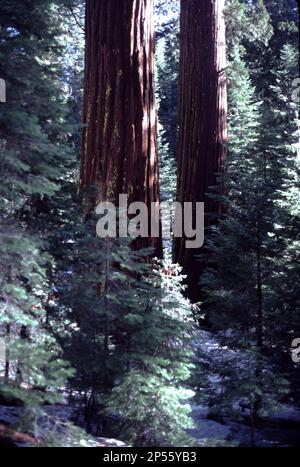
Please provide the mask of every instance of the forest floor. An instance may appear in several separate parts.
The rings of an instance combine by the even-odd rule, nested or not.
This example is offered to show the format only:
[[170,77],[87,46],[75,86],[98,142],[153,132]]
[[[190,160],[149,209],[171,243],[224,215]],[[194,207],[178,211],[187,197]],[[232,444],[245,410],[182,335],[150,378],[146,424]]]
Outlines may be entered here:
[[[228,418],[214,417],[210,415],[208,407],[204,404],[192,405],[192,417],[196,428],[189,431],[190,435],[202,445],[206,442],[213,446],[225,441],[230,442],[234,446],[250,446],[251,430],[246,418],[243,422],[238,422]],[[284,405],[280,411],[266,417],[261,425],[254,430],[255,446],[300,446],[300,408]],[[73,420],[78,424],[78,406],[62,405],[47,406],[43,407],[46,415],[40,422],[38,429],[41,433],[46,429],[50,432],[61,431],[64,426]],[[222,348],[215,336],[206,331],[200,331],[195,340],[195,350],[198,358],[209,366],[211,360],[219,358]],[[22,407],[0,406],[0,439],[2,430],[13,429],[19,421],[25,411]],[[92,437],[95,441],[95,446],[124,446],[123,442],[113,439]],[[14,445],[23,446],[28,444],[28,438],[19,436],[19,431],[11,433],[14,440]],[[218,390],[219,381],[217,375],[207,375]]]
[[[243,423],[239,423],[226,418],[222,422],[214,420],[209,417],[208,408],[199,406],[192,406],[192,416],[196,427],[188,433],[202,444],[207,440],[212,446],[226,440],[236,445],[247,446],[250,444],[250,427]],[[268,418],[263,427],[255,429],[255,441],[257,446],[291,446],[295,447],[300,445],[300,410],[295,408],[286,406],[281,414]],[[0,406],[0,438],[3,438],[4,429],[10,430],[10,436],[12,440],[17,447],[22,447],[28,445],[29,439],[28,435],[22,435],[18,430],[14,431],[13,428],[16,425],[23,414],[23,409],[20,407],[10,407]],[[50,419],[52,418],[58,426],[72,420],[75,412],[76,408],[68,406],[59,405],[55,406],[45,406],[44,409]],[[114,439],[94,437],[96,446],[123,447],[124,443]]]
[[[196,427],[190,432],[193,437],[201,442],[206,438],[210,444],[213,444],[225,440],[239,446],[251,446],[251,427],[246,412],[243,419],[238,422],[228,417],[213,416],[205,402],[201,402],[201,396],[197,404],[192,406],[192,417]],[[203,385],[202,392],[212,392],[216,395],[221,392],[221,379],[216,369],[224,364],[235,360],[239,362],[240,370],[243,371],[243,365],[248,364],[243,361],[243,356],[236,353],[221,342],[217,335],[205,330],[201,330],[196,333],[193,345],[196,358],[196,362],[200,363],[202,367],[206,368],[206,374],[198,377]],[[260,426],[256,427],[254,431],[254,436],[255,446],[264,447],[300,446],[300,408],[283,404],[276,412],[270,413],[261,420]],[[205,384],[209,386],[209,390],[205,388]],[[206,378],[206,382],[201,380]]]
[[[190,433],[193,437],[201,442],[208,440],[210,444],[214,445],[214,441],[219,442],[225,440],[233,443],[234,446],[249,446],[251,442],[251,427],[245,423],[233,421],[228,418],[224,418],[222,422],[217,421],[209,418],[208,409],[204,407],[194,406],[192,414],[196,427]],[[293,447],[300,446],[300,410],[293,407],[285,406],[280,414],[272,416],[265,420],[263,426],[255,429],[254,438],[255,436],[255,446],[260,447]]]

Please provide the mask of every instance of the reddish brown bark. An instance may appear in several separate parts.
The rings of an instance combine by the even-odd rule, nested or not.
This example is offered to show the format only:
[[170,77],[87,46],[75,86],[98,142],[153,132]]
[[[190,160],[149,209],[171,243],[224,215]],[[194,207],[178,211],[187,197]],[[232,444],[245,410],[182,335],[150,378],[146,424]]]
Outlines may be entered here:
[[[227,101],[226,60],[224,0],[181,0],[181,43],[180,76],[179,130],[178,149],[178,191],[177,195],[180,202],[205,202],[206,225],[211,224],[220,210],[219,204],[211,199],[207,195],[212,187],[217,185],[217,174],[222,171],[226,154],[227,126]],[[175,261],[183,265],[184,271],[188,276],[189,295],[194,300],[199,300],[200,292],[198,284],[201,271],[203,267],[196,258],[200,251],[185,248],[185,239],[175,239],[174,250]]]
[[27,434],[20,432],[14,430],[5,424],[0,423],[0,446],[4,445],[4,448],[7,444],[7,447],[12,447],[18,443],[24,443],[30,445],[37,445],[38,441],[33,437]]
[[[83,191],[94,189],[93,204],[99,201],[114,201],[117,205],[119,193],[129,194],[129,202],[141,201],[147,204],[156,203],[157,212],[159,208],[159,189],[156,133],[157,129],[157,117],[155,101],[154,72],[154,0],[86,0],[86,55],[85,60],[84,125],[80,186]],[[156,254],[161,253],[161,239],[149,239],[139,242],[139,246],[150,246],[155,248]]]

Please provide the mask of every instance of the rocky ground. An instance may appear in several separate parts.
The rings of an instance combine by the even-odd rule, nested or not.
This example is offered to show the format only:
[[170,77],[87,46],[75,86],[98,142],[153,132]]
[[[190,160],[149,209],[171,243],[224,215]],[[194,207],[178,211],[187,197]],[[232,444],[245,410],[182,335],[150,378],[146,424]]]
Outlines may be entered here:
[[[34,435],[30,436],[23,433],[19,423],[25,411],[22,407],[12,407],[0,405],[0,446],[12,446],[21,447],[42,442],[43,433],[53,438],[52,445],[63,440],[66,446],[74,445],[90,447],[125,447],[124,443],[114,439],[91,437],[86,437],[81,431],[74,433],[74,426],[70,422],[75,419],[74,415],[79,409],[66,405],[44,406],[44,415],[37,418]],[[188,433],[202,445],[206,443],[213,446],[228,442],[234,446],[250,446],[251,432],[246,419],[239,423],[230,419],[222,418],[214,419],[210,416],[208,408],[204,405],[192,405],[192,417],[196,427]],[[300,408],[283,405],[280,411],[270,415],[261,422],[260,427],[256,428],[254,435],[256,446],[300,446]],[[223,349],[214,335],[202,330],[195,338],[195,351],[200,361],[209,366],[218,356]],[[209,376],[218,391],[219,382],[218,375],[213,374]]]
[[[267,418],[262,423],[260,427],[255,430],[255,445],[259,447],[293,447],[300,446],[300,410],[289,406],[283,406],[281,412]],[[250,427],[245,423],[238,423],[226,418],[221,422],[210,419],[207,408],[194,406],[192,413],[196,428],[189,433],[201,443],[206,439],[211,445],[217,444],[223,440],[231,442],[235,445],[242,446],[249,446],[251,443],[251,434]]]
[[[0,447],[14,447],[43,446],[46,439],[51,442],[50,447],[60,446],[69,447],[125,447],[126,445],[121,441],[114,439],[87,436],[73,425],[71,421],[74,415],[75,409],[66,405],[58,405],[54,406],[47,406],[43,407],[44,416],[37,418],[34,431],[31,435],[26,434],[21,431],[20,423],[24,415],[24,409],[21,407],[0,406]],[[19,427],[14,429],[13,427]]]
[[[193,406],[192,414],[195,424],[195,428],[189,432],[201,444],[218,445],[221,441],[227,441],[236,445],[246,446],[250,444],[250,427],[243,423],[238,423],[227,419],[222,422],[210,419],[207,408],[198,406]],[[300,410],[288,406],[284,406],[282,412],[266,419],[264,425],[255,430],[255,445],[260,446],[300,446]],[[21,447],[32,445],[39,444],[40,440],[39,436],[34,437],[13,429],[23,414],[23,409],[19,407],[8,407],[0,406],[0,446],[9,447]],[[44,430],[46,425],[48,417],[52,424],[51,430],[52,432],[55,424],[57,432],[61,432],[67,438],[66,432],[64,427],[72,418],[74,414],[74,409],[67,406],[48,406],[44,408],[46,416],[39,421],[40,425],[40,431]],[[96,438],[87,439],[84,437],[76,441],[76,445],[90,447],[125,447],[125,444],[118,440],[105,438]],[[49,427],[47,424],[47,429],[49,432]]]

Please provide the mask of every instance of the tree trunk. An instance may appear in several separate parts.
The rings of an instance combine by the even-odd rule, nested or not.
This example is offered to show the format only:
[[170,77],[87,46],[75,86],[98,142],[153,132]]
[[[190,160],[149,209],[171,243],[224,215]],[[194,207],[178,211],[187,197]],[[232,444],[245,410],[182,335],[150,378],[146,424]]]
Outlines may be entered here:
[[[10,355],[9,350],[6,350],[5,370],[5,374],[4,377],[6,381],[9,381],[10,373]],[[6,340],[8,346],[10,344],[11,326],[12,325],[8,324],[6,326]]]
[[[86,0],[86,46],[84,100],[84,123],[80,186],[94,206],[99,201],[111,201],[118,205],[118,194],[129,194],[129,202],[139,201],[148,204],[155,203],[157,215],[159,211],[159,190],[157,148],[157,118],[154,81],[154,51],[155,47],[154,26],[154,0]],[[138,242],[140,247],[154,247],[156,254],[161,254],[161,238],[148,238]]]
[[[180,77],[179,132],[177,153],[178,165],[178,179],[177,198],[181,203],[188,202],[205,202],[206,226],[212,224],[220,211],[220,204],[207,196],[210,188],[217,185],[217,174],[222,171],[226,154],[227,128],[227,101],[226,56],[224,6],[224,0],[181,0],[181,42]],[[195,255],[199,255],[199,250],[185,248],[185,237],[174,241],[174,259],[184,267],[184,271],[188,276],[189,295],[193,301],[199,300],[200,294],[198,283],[203,266],[197,260]]]
[[[264,327],[263,324],[263,291],[262,268],[262,262],[261,241],[260,234],[258,231],[257,240],[257,250],[256,254],[257,260],[257,308],[255,328],[256,336],[256,350],[257,354],[255,374],[256,384],[261,393],[263,389],[262,385],[263,383],[262,379],[263,373],[262,363],[264,339],[263,332]],[[262,396],[257,392],[255,396],[254,409],[254,422],[256,423],[259,418],[259,413],[262,408]]]

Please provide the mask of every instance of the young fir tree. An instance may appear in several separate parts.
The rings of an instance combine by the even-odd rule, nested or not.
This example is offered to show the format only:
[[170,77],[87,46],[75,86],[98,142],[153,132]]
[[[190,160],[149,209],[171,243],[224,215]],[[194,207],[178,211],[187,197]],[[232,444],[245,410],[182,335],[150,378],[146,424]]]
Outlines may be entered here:
[[[7,346],[6,361],[1,370],[1,389],[6,398],[11,395],[32,405],[44,399],[51,400],[56,398],[58,389],[64,384],[65,378],[70,372],[61,360],[61,350],[47,324],[47,304],[51,294],[50,271],[54,269],[53,258],[47,253],[46,226],[42,224],[40,214],[43,209],[44,200],[51,198],[58,189],[65,171],[69,151],[65,142],[68,129],[65,124],[65,99],[62,85],[63,67],[61,56],[63,49],[61,41],[65,31],[65,16],[58,13],[66,2],[41,1],[38,6],[34,1],[1,2],[0,10],[1,43],[0,48],[0,74],[7,84],[7,102],[1,105],[0,111],[1,185],[1,226],[0,259],[1,285],[0,300],[1,304],[0,321],[1,337],[5,338]],[[29,19],[24,16],[24,6],[31,14]]]
[[[84,410],[84,425],[89,431],[102,436],[112,435],[130,443],[141,445],[168,443],[173,444],[183,442],[184,434],[183,429],[191,424],[188,414],[189,408],[182,400],[192,395],[185,387],[191,368],[191,353],[184,343],[188,341],[189,330],[192,326],[190,304],[181,296],[181,275],[168,264],[163,273],[159,267],[154,270],[145,260],[149,254],[148,250],[135,251],[126,239],[111,239],[108,247],[107,240],[95,237],[95,218],[83,223],[73,194],[61,217],[62,224],[57,233],[56,245],[62,245],[57,251],[57,261],[60,272],[58,276],[56,288],[60,301],[60,307],[53,305],[50,320],[65,322],[63,336],[57,324],[52,325],[58,330],[58,339],[62,339],[65,355],[77,372],[70,381],[70,387],[84,396],[78,400]],[[106,423],[112,419],[116,422],[113,428]],[[158,396],[160,390],[164,394],[162,401]],[[64,273],[63,264],[68,266]],[[100,289],[105,283],[105,291]],[[110,265],[107,270],[107,259]]]
[[290,357],[290,350],[291,342],[296,336],[300,327],[299,316],[300,306],[295,279],[299,273],[299,243],[300,201],[299,178],[299,166],[297,148],[299,141],[298,125],[299,105],[293,98],[293,88],[292,84],[295,78],[299,73],[299,53],[297,48],[290,44],[285,44],[281,49],[279,62],[273,72],[275,76],[275,83],[271,88],[270,100],[272,104],[267,120],[274,130],[272,139],[269,143],[266,153],[268,160],[275,154],[276,160],[276,169],[274,179],[279,171],[280,176],[275,179],[277,186],[277,203],[282,215],[277,226],[277,231],[280,236],[282,250],[278,258],[278,272],[274,276],[272,284],[276,298],[275,305],[272,306],[273,312],[277,319],[274,323],[272,331],[274,342],[273,349],[277,348],[275,360],[279,369],[285,371],[292,383],[293,394],[297,397],[299,379]]
[[[206,293],[206,305],[210,321],[230,349],[220,361],[221,389],[213,401],[216,410],[229,414],[245,412],[251,422],[251,443],[255,443],[254,428],[258,418],[274,408],[288,391],[288,383],[282,366],[278,365],[278,353],[288,355],[279,336],[289,345],[284,323],[294,319],[296,300],[290,308],[284,298],[285,283],[295,276],[295,232],[292,228],[298,223],[294,205],[294,214],[290,220],[291,206],[287,201],[297,188],[295,181],[295,156],[292,145],[296,114],[294,105],[289,98],[286,86],[288,70],[292,63],[291,54],[285,47],[277,75],[277,88],[273,89],[269,99],[259,101],[256,90],[251,82],[249,70],[245,62],[245,50],[240,41],[232,42],[230,49],[230,134],[228,166],[225,181],[228,192],[223,199],[226,211],[218,226],[212,229],[208,242],[206,258],[210,265],[200,281]],[[292,291],[292,301],[296,298]]]
[[[53,304],[50,319],[64,348],[65,356],[76,370],[75,376],[70,379],[70,389],[83,395],[78,399],[74,393],[75,400],[82,406],[84,417],[84,426],[89,431],[101,436],[114,435],[125,441],[139,445],[154,445],[184,443],[184,428],[191,425],[188,404],[184,404],[183,399],[191,396],[187,383],[191,369],[191,352],[184,342],[188,343],[190,330],[192,326],[190,305],[181,295],[181,277],[178,270],[169,265],[155,268],[147,263],[148,250],[134,250],[127,239],[112,239],[108,240],[95,237],[96,218],[84,222],[79,210],[74,189],[70,186],[68,202],[57,216],[60,224],[53,247],[57,246],[56,259],[59,271],[56,284],[56,293],[60,301]],[[107,424],[112,420],[116,421],[113,428]],[[64,323],[64,332],[60,329],[59,322]],[[158,396],[159,390],[163,394],[161,400]]]
[[254,44],[246,44],[247,60],[250,65],[252,79],[263,102],[262,110],[264,123],[263,128],[262,148],[268,169],[268,176],[272,177],[277,188],[278,203],[281,210],[285,215],[278,227],[282,241],[282,254],[278,260],[280,264],[280,272],[274,280],[273,285],[277,292],[278,306],[274,308],[277,318],[281,317],[281,326],[274,325],[274,331],[276,335],[273,349],[276,349],[276,361],[281,369],[287,372],[292,382],[293,391],[297,396],[297,376],[291,360],[289,347],[292,339],[297,333],[299,323],[296,318],[299,308],[299,304],[292,284],[297,273],[297,248],[299,225],[299,167],[296,162],[297,155],[293,149],[298,147],[299,142],[298,125],[299,107],[297,103],[297,93],[295,89],[295,84],[299,75],[299,56],[298,52],[299,32],[299,14],[297,4],[294,0],[284,2],[280,0],[273,2],[267,0],[262,4],[269,15],[271,26],[274,32],[270,39],[269,46],[262,49],[257,53],[257,47],[253,47]]
[[194,441],[185,434],[185,429],[194,426],[189,415],[191,409],[188,400],[194,395],[187,385],[192,369],[192,352],[189,342],[193,323],[190,303],[183,297],[182,278],[178,268],[168,263],[162,268],[158,266],[150,277],[148,271],[142,280],[133,282],[131,291],[122,291],[117,300],[128,305],[121,323],[125,344],[118,350],[126,362],[127,370],[120,384],[116,384],[108,400],[107,411],[118,413],[124,418],[121,425],[125,438],[136,446],[182,446],[193,445]]

